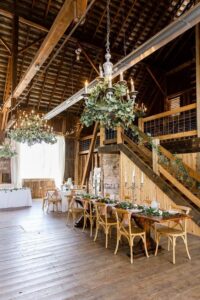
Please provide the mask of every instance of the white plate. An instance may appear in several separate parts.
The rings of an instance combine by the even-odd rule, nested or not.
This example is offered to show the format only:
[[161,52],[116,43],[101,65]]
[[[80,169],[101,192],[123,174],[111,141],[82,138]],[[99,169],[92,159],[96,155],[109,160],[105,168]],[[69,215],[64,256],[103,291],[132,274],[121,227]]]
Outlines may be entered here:
[[142,211],[141,209],[136,208],[128,210],[134,213],[138,213]]
[[168,210],[168,213],[173,215],[176,214],[181,213],[177,210]]

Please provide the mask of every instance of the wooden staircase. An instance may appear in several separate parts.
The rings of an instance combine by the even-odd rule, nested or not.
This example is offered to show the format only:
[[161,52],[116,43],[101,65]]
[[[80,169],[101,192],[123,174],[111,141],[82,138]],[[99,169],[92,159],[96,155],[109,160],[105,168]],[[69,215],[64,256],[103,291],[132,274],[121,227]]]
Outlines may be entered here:
[[[125,154],[136,166],[142,170],[147,177],[152,181],[172,200],[178,205],[189,206],[192,210],[191,214],[194,222],[198,225],[200,225],[200,191],[197,187],[197,183],[200,183],[200,174],[197,173],[188,166],[183,163],[183,166],[187,171],[189,175],[195,183],[192,187],[179,181],[173,173],[171,169],[168,169],[166,165],[162,164],[162,162],[158,162],[158,172],[155,172],[153,164],[153,153],[149,148],[147,144],[148,137],[146,135],[146,142],[143,134],[143,142],[137,140],[135,141],[133,140],[125,134],[121,133],[122,137],[121,140],[122,142],[116,145],[108,145],[99,148],[99,153],[109,153],[116,152],[117,150]],[[162,155],[171,162],[173,163],[174,157],[170,152],[163,147],[160,146],[159,149]]]

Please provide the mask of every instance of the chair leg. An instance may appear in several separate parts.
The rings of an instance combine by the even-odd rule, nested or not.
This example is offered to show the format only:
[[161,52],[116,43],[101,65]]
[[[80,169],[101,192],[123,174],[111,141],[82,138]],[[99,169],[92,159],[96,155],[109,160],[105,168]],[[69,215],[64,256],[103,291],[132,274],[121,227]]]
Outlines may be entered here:
[[67,214],[67,218],[66,225],[68,225],[69,221],[70,214],[70,210],[68,210]]
[[112,225],[109,230],[110,239],[112,236]]
[[119,232],[117,230],[117,238],[116,247],[114,253],[116,255],[118,251],[119,245],[120,239],[121,241],[121,236]]
[[97,222],[96,224],[96,230],[95,234],[94,241],[96,241],[98,234],[99,226]]
[[168,238],[168,251],[170,251],[170,241],[171,243],[169,236]]
[[72,212],[73,225],[74,228],[75,225],[75,214],[76,213]]
[[132,265],[133,263],[133,240],[131,237],[129,241],[130,251],[130,259]]
[[91,217],[90,222],[90,237],[92,237],[93,231],[93,219]]
[[144,244],[145,252],[147,259],[149,257],[147,249],[146,238],[146,234],[144,234],[144,236],[142,238]]
[[175,251],[176,241],[176,237],[173,237],[172,239],[173,253],[173,264],[175,264]]
[[185,245],[187,254],[189,259],[191,260],[191,258],[188,247],[187,239],[187,235],[186,234],[184,238],[183,238]]
[[84,232],[86,225],[86,221],[87,219],[85,213],[84,216],[84,220],[83,227],[82,231]]
[[156,234],[156,245],[155,256],[157,256],[158,248],[159,244],[160,236],[157,232]]
[[105,233],[106,236],[105,245],[106,250],[108,246],[108,240],[109,228],[106,228]]

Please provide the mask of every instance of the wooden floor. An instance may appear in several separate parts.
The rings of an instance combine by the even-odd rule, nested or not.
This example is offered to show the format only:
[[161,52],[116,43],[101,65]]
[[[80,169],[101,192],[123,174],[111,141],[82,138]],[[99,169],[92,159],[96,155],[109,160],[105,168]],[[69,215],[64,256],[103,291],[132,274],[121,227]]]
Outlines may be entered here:
[[177,263],[174,267],[171,262],[171,254],[164,250],[158,257],[134,259],[134,264],[130,265],[127,255],[127,246],[122,244],[118,255],[113,255],[115,242],[109,243],[109,249],[105,249],[103,235],[95,243],[90,239],[88,231],[84,233],[79,229],[73,229],[65,226],[65,215],[57,213],[44,214],[41,209],[41,203],[36,200],[32,208],[10,211],[0,211],[0,300],[13,299],[37,300],[45,299],[52,300],[66,299],[87,300],[96,299],[107,300],[168,299],[190,299],[200,299],[200,239],[190,236],[189,243],[192,261],[188,260],[181,240],[177,245]]

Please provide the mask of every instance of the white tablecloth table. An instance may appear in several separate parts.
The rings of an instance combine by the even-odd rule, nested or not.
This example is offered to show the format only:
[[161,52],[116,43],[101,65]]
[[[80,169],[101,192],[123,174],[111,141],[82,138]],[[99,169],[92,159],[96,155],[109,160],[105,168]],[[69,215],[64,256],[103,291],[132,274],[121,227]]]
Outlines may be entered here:
[[25,207],[29,207],[32,206],[32,200],[31,193],[30,189],[26,188],[27,189],[9,190],[0,190],[0,209],[9,208]]
[[71,191],[70,190],[68,191],[60,191],[61,199],[62,199],[62,203],[61,207],[62,205],[61,209],[63,213],[64,212],[68,211],[68,205],[67,196],[70,196],[71,195]]

